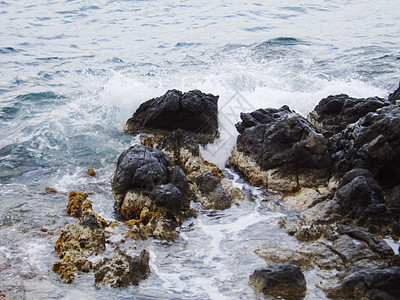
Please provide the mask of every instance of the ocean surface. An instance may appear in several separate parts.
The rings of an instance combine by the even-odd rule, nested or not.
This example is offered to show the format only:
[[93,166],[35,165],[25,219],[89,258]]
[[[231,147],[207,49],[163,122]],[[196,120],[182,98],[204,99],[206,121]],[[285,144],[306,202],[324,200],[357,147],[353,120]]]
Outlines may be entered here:
[[[322,98],[333,94],[346,93],[353,97],[386,96],[398,87],[400,79],[400,2],[393,0],[334,0],[206,1],[147,0],[125,1],[50,1],[40,0],[0,1],[0,290],[17,299],[260,299],[248,285],[248,275],[267,264],[253,252],[257,246],[267,241],[296,246],[297,242],[282,231],[277,224],[282,216],[289,213],[266,201],[262,191],[251,187],[230,170],[237,183],[253,194],[254,201],[245,201],[225,211],[216,212],[201,210],[197,219],[189,220],[182,226],[180,238],[175,244],[151,240],[138,243],[127,241],[132,249],[143,247],[150,251],[152,275],[136,287],[95,289],[93,275],[81,275],[75,284],[64,285],[50,267],[57,259],[54,248],[60,229],[74,220],[66,214],[68,193],[72,190],[89,192],[95,210],[109,221],[116,219],[110,181],[119,154],[138,140],[122,131],[123,125],[141,103],[174,88],[184,91],[197,89],[220,96],[219,102],[220,138],[202,150],[203,156],[223,168],[237,137],[234,125],[239,119],[239,112],[286,105],[306,116]],[[307,271],[306,276],[308,287],[307,299],[324,299],[324,293],[315,286],[319,278],[315,271]],[[96,169],[97,177],[88,177],[85,171],[90,168]],[[52,195],[45,192],[46,185],[60,192]],[[39,231],[43,227],[50,232]]]

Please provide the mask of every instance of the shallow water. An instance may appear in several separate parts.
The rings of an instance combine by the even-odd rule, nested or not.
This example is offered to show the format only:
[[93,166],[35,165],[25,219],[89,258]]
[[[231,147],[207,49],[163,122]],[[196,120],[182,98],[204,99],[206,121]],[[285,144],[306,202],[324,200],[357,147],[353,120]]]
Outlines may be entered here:
[[[400,26],[395,12],[400,10],[398,1],[304,1],[300,4],[288,0],[263,2],[185,1],[68,1],[62,4],[51,1],[38,1],[0,1],[0,290],[17,299],[95,298],[132,299],[248,299],[257,297],[247,283],[249,274],[266,263],[252,252],[258,245],[266,241],[278,241],[294,246],[296,242],[279,229],[277,222],[286,212],[267,201],[260,191],[247,186],[248,191],[255,194],[255,202],[244,201],[238,206],[222,212],[201,211],[197,219],[189,220],[182,226],[179,242],[170,244],[150,240],[135,246],[147,248],[151,253],[152,275],[137,287],[98,290],[93,286],[93,275],[82,276],[74,285],[64,285],[50,269],[56,258],[53,249],[59,230],[74,220],[66,215],[67,196],[70,190],[81,190],[92,193],[90,197],[96,211],[108,220],[116,219],[109,181],[118,157],[135,139],[122,131],[123,124],[143,101],[163,94],[169,89],[176,88],[186,91],[194,88],[220,95],[220,139],[202,150],[205,158],[223,167],[238,136],[233,125],[239,120],[239,113],[263,107],[279,107],[285,104],[305,115],[323,98],[331,94],[346,93],[355,97],[386,96],[398,86],[400,75]],[[308,299],[322,299],[321,291],[312,287],[318,276],[311,272],[306,274],[309,287]],[[57,188],[59,194],[48,194],[43,191],[46,186]],[[96,169],[97,177],[88,177],[85,172],[90,168]],[[41,226],[49,229],[50,233],[40,232]],[[130,240],[125,247],[135,247]]]

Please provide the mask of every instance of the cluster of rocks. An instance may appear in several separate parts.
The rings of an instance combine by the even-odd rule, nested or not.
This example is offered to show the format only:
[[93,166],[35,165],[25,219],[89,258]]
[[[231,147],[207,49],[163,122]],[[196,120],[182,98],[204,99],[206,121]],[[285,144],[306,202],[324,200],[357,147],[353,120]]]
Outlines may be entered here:
[[[225,209],[231,206],[233,202],[244,197],[240,189],[235,188],[216,165],[208,162],[201,157],[200,145],[213,141],[218,134],[218,97],[195,90],[185,93],[172,89],[162,96],[143,103],[131,118],[126,122],[125,130],[132,134],[145,133],[140,145],[131,146],[120,155],[111,182],[117,211],[130,229],[125,236],[135,240],[153,238],[169,241],[175,240],[178,236],[176,229],[188,218],[196,216],[196,211],[191,208],[191,201],[197,201],[206,209]],[[61,260],[53,264],[53,271],[59,274],[63,281],[68,283],[74,281],[76,274],[83,272],[94,272],[97,285],[125,286],[137,283],[149,274],[149,253],[144,250],[137,257],[131,257],[121,250],[118,245],[112,243],[110,237],[111,233],[105,229],[119,224],[111,224],[93,211],[91,202],[87,200],[88,194],[71,192],[69,198],[67,210],[68,214],[79,219],[61,230],[55,249]],[[92,257],[101,254],[107,256],[99,262],[94,262]],[[105,253],[107,243],[114,248],[111,254]]]
[[233,187],[231,182],[227,180],[220,169],[215,165],[204,160],[201,155],[199,146],[214,139],[218,133],[218,112],[217,107],[218,97],[210,94],[205,94],[197,90],[184,93],[176,90],[171,90],[161,97],[150,100],[142,104],[132,117],[126,123],[125,130],[130,133],[141,133],[154,134],[143,138],[140,145],[134,145],[122,153],[118,159],[117,168],[112,179],[112,186],[116,206],[121,215],[127,220],[126,224],[132,227],[128,235],[134,239],[152,237],[165,240],[173,240],[177,238],[176,228],[181,225],[183,221],[189,217],[195,216],[195,212],[190,207],[190,201],[200,202],[205,209],[225,209],[231,206],[232,202],[243,197],[241,191]]
[[[322,100],[310,114],[307,119],[284,106],[279,109],[260,109],[250,113],[241,113],[242,121],[236,125],[239,135],[236,146],[229,161],[230,166],[239,171],[254,185],[272,189],[282,192],[282,201],[287,208],[295,211],[290,216],[282,220],[281,225],[288,233],[295,236],[301,243],[297,249],[289,249],[273,243],[266,243],[255,251],[272,264],[285,264],[296,265],[304,269],[315,267],[322,269],[340,271],[339,275],[328,280],[320,286],[330,298],[399,299],[398,285],[400,281],[400,258],[381,237],[388,236],[398,240],[400,233],[400,163],[400,108],[396,103],[399,98],[400,88],[387,99],[377,98],[356,99],[345,95],[330,96]],[[275,286],[270,281],[271,271],[258,269],[251,277],[251,282],[256,284],[258,290],[270,295],[287,297],[286,288],[277,288],[283,292],[276,293]],[[302,297],[301,283],[292,290],[291,296]]]
[[[287,299],[300,299],[306,294],[306,283],[302,270],[317,268],[321,270],[333,270],[339,275],[327,278],[320,286],[330,298],[399,299],[400,259],[381,237],[389,235],[396,240],[400,235],[400,107],[395,104],[400,98],[400,88],[386,99],[375,98],[357,99],[344,95],[328,96],[305,118],[288,107],[260,109],[250,113],[241,113],[241,123],[235,124],[240,135],[227,165],[238,171],[253,185],[281,192],[281,201],[292,213],[281,221],[281,227],[301,241],[297,249],[289,249],[275,243],[262,244],[255,252],[271,264],[268,268],[256,270],[250,277],[250,283],[258,292]],[[218,136],[218,97],[195,90],[185,93],[173,89],[162,96],[143,103],[126,124],[125,131],[141,136],[141,144],[132,146],[120,155],[111,183],[117,211],[130,229],[125,236],[135,239],[153,238],[172,241],[178,238],[178,229],[184,220],[197,215],[191,207],[191,201],[199,202],[205,209],[225,209],[244,196],[217,166],[202,159],[199,146],[212,141]],[[137,283],[149,274],[149,253],[144,250],[139,256],[131,257],[114,245],[114,254],[94,264],[90,258],[105,251],[108,233],[105,228],[111,225],[93,211],[86,194],[72,192],[69,199],[68,213],[80,219],[62,230],[55,249],[61,260],[53,265],[53,270],[69,283],[78,272],[94,272],[97,285],[124,286]]]
[[[69,199],[67,209],[68,214],[79,219],[73,223],[68,225],[60,231],[60,235],[55,246],[55,251],[61,260],[53,264],[52,270],[58,274],[65,283],[73,283],[78,273],[85,273],[94,272],[95,276],[95,282],[98,287],[105,285],[109,285],[114,287],[127,286],[131,284],[137,285],[141,279],[146,278],[150,271],[149,266],[149,254],[145,249],[137,256],[132,257],[123,251],[109,240],[111,233],[106,230],[107,227],[117,226],[115,222],[108,222],[93,211],[91,201],[87,200],[88,194],[80,192],[71,191],[69,195]],[[105,253],[107,244],[114,248]],[[104,258],[99,260],[96,257],[104,254]]]

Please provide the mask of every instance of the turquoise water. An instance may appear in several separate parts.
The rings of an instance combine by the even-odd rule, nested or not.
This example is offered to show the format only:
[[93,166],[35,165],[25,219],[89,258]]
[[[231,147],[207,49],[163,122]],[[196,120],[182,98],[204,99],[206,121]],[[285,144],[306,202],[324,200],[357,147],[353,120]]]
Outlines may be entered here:
[[[149,240],[145,246],[152,250],[152,276],[137,288],[95,290],[92,278],[84,277],[72,286],[63,285],[50,270],[55,257],[53,246],[60,228],[72,221],[65,212],[68,192],[73,189],[94,192],[91,196],[95,209],[109,220],[115,219],[109,181],[119,154],[136,140],[122,131],[123,124],[143,101],[161,95],[173,87],[186,91],[194,88],[220,95],[220,139],[202,151],[205,158],[223,166],[237,137],[233,124],[239,120],[239,112],[264,107],[278,107],[285,104],[305,115],[323,98],[331,94],[344,93],[357,97],[378,96],[385,97],[398,86],[400,79],[400,24],[397,16],[400,6],[399,1],[310,1],[230,1],[67,1],[63,3],[39,0],[35,1],[0,1],[0,288],[16,299],[76,298],[157,299],[231,299],[256,297],[247,285],[248,274],[264,262],[251,253],[257,245],[271,238],[295,243],[273,226],[280,213],[260,209],[261,202],[242,204],[242,210],[234,209],[222,213],[228,225],[227,229],[205,211],[195,222],[193,234],[186,234],[179,243],[166,247]],[[205,247],[204,257],[185,266],[186,256],[196,256]],[[89,168],[94,168],[99,176],[89,179],[84,173]],[[46,186],[55,188],[61,193],[54,195],[43,193]],[[255,217],[256,223],[247,226],[246,212]],[[40,233],[41,226],[55,232],[54,236]],[[316,290],[307,295],[309,299],[321,297]],[[217,227],[221,236],[215,235],[208,225]],[[202,246],[201,241],[208,239],[210,243]],[[171,267],[178,274],[171,277]],[[236,256],[237,265],[230,261]],[[228,247],[233,243],[241,247]]]

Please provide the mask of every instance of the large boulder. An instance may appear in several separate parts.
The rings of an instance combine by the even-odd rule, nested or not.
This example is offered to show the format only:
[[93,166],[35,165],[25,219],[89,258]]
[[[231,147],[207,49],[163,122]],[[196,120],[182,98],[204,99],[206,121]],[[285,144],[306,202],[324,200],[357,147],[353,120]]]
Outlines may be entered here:
[[250,284],[254,287],[257,292],[262,293],[268,296],[281,297],[288,299],[300,299],[305,296],[306,290],[306,282],[303,274],[298,266],[286,264],[274,264],[266,268],[257,270],[250,276]]
[[322,99],[312,112],[308,116],[308,120],[321,132],[327,137],[329,137],[344,130],[348,125],[357,121],[368,113],[373,112],[382,107],[390,104],[390,102],[378,97],[363,98],[359,99],[350,97],[344,94],[329,96],[326,98]]
[[174,131],[172,130],[181,129],[203,136],[207,140],[212,140],[217,135],[218,129],[218,96],[203,93],[199,90],[195,90],[184,93],[177,90],[169,90],[163,96],[149,100],[143,103],[130,119],[126,122],[125,131],[130,133],[147,132]]
[[252,184],[278,190],[289,191],[297,190],[301,187],[312,187],[327,183],[329,176],[330,155],[328,154],[324,136],[316,131],[313,127],[305,118],[291,110],[286,105],[278,109],[260,109],[250,113],[241,113],[242,122],[235,125],[240,134],[237,140],[237,144],[229,161],[230,165],[245,175]]

